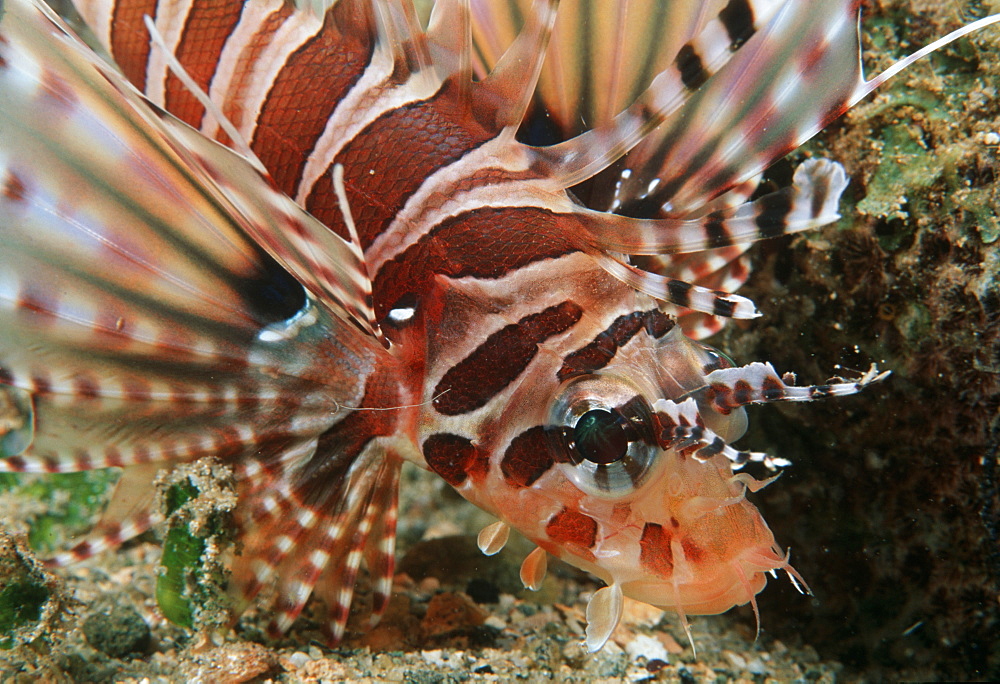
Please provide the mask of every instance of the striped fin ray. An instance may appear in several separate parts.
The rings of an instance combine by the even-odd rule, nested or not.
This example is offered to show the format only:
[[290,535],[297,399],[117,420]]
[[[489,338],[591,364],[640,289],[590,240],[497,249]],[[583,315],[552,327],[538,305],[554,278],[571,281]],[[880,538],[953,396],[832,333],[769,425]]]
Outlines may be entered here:
[[[385,610],[391,588],[394,563],[395,525],[400,459],[376,446],[363,446],[356,452],[343,452],[330,448],[321,441],[303,445],[294,456],[254,471],[241,485],[241,499],[255,502],[237,511],[242,547],[239,561],[233,565],[233,587],[240,609],[261,597],[276,613],[268,626],[272,636],[280,635],[290,628],[313,593],[325,601],[328,612],[326,631],[333,644],[343,636],[362,559],[366,559],[375,583],[375,597],[372,608],[373,620]],[[345,431],[341,436],[353,441],[356,437]],[[316,467],[324,477],[317,477]]]
[[[759,315],[751,301],[731,293],[742,281],[726,281],[728,269],[717,278],[708,279],[709,273],[701,272],[701,279],[681,278],[679,272],[694,276],[693,269],[673,266],[647,271],[634,264],[625,262],[612,254],[649,255],[684,254],[748,244],[757,240],[814,228],[836,220],[839,198],[847,184],[843,168],[838,164],[824,160],[807,160],[796,171],[793,185],[749,203],[717,210],[697,219],[636,219],[580,210],[591,246],[602,253],[596,258],[607,271],[636,289],[656,298],[698,312],[722,317],[751,318]],[[710,263],[709,257],[701,255],[692,266]],[[705,279],[712,289],[696,282]],[[726,265],[721,263],[714,271],[719,273]]]
[[735,207],[716,210],[694,219],[632,219],[601,213],[601,221],[593,221],[588,226],[595,245],[606,251],[638,255],[686,253],[750,243],[762,239],[812,229],[838,220],[838,201],[847,184],[846,174],[840,164],[821,159],[806,161],[796,169],[792,186]]
[[433,61],[441,70],[453,75],[463,89],[459,99],[466,102],[472,77],[471,44],[471,33],[472,19],[468,0],[438,0],[433,6],[427,33]]
[[[357,414],[344,407],[361,405],[365,381],[383,347],[348,321],[350,308],[328,296],[318,301],[252,239],[313,221],[240,157],[217,146],[190,145],[190,131],[155,112],[114,72],[68,34],[47,8],[26,0],[6,0],[0,24],[0,114],[4,122],[0,158],[0,381],[13,395],[29,397],[33,434],[28,448],[0,460],[3,471],[60,472],[118,466],[126,469],[101,522],[90,537],[52,560],[60,565],[114,546],[154,524],[159,516],[149,508],[153,475],[163,464],[212,456],[235,465],[242,495],[237,515],[281,505],[305,512],[301,492],[316,484],[316,461],[323,462],[328,446],[319,436]],[[279,472],[293,473],[286,498],[276,502],[253,483]]]
[[[775,2],[727,2],[723,0],[702,3],[662,2],[658,0],[624,0],[614,3],[596,2],[592,0],[565,0],[553,36],[553,47],[546,59],[536,96],[536,111],[545,113],[561,138],[569,138],[591,128],[608,124],[639,97],[656,74],[676,65],[681,72],[678,55],[683,51],[716,68],[727,59],[732,46],[740,44],[754,31],[754,21],[765,20],[774,10]],[[484,73],[494,64],[519,30],[528,7],[528,0],[507,3],[475,2],[476,53],[479,70]]]
[[668,115],[656,131],[642,140],[620,163],[633,172],[618,190],[622,213],[641,216],[657,209],[679,217],[698,210],[708,200],[753,177],[812,136],[893,75],[920,58],[962,36],[1000,20],[1000,14],[971,23],[916,52],[867,82],[862,75],[858,0],[839,0],[825,3],[784,2],[718,72],[710,75],[679,111]]
[[498,128],[515,127],[521,124],[540,76],[546,51],[557,16],[558,0],[533,0],[525,24],[474,93],[478,99],[486,102],[485,110],[493,112],[494,125]]
[[[750,274],[749,260],[745,255],[748,245],[735,245],[728,247],[681,255],[634,257],[633,262],[643,270],[660,275],[672,276],[682,281],[717,291],[734,292],[744,285]],[[714,315],[692,310],[685,307],[678,307],[674,315],[687,337],[698,340],[704,339],[720,331],[726,321]]]
[[645,271],[610,255],[601,255],[597,257],[598,262],[607,272],[635,289],[656,299],[695,311],[728,318],[746,319],[759,317],[761,314],[750,299],[721,290],[713,290],[674,278]]
[[[80,52],[58,51],[46,42],[70,39],[36,14],[28,20],[15,11],[5,24],[4,111],[5,123],[2,209],[5,220],[2,289],[5,382],[34,393],[53,416],[78,401],[113,416],[133,399],[163,406],[204,406],[206,421],[253,402],[274,403],[283,382],[303,390],[322,386],[318,381],[271,373],[248,383],[246,368],[276,359],[275,351],[260,343],[260,332],[306,312],[319,327],[346,327],[315,306],[299,285],[245,235],[251,219],[278,231],[284,216],[258,214],[249,218],[240,211],[252,205],[252,199],[235,207],[212,179],[228,172],[191,165],[177,153],[183,148],[123,85],[112,87],[114,77]],[[305,364],[313,352],[300,341],[273,333],[265,337]],[[229,174],[264,195],[278,196],[256,175],[234,167]],[[162,450],[163,458],[175,458],[193,445],[178,444]],[[86,369],[102,368],[100,381],[77,363],[86,354]],[[37,433],[35,450],[46,442],[45,432]],[[180,433],[198,434],[197,425]]]
[[[705,83],[713,84],[717,72],[740,60],[744,52],[746,35],[752,33],[756,36],[752,9],[734,26],[727,19],[730,6],[734,4],[749,8],[749,2],[734,2],[722,8],[717,16],[699,16],[692,26],[689,41],[677,46],[669,66],[654,74],[646,89],[609,121],[597,125],[571,139],[547,148],[548,156],[554,160],[553,173],[560,176],[568,186],[573,186],[594,176],[641,143],[659,149],[662,145],[662,139],[652,146],[651,134],[668,118],[686,110],[686,103]],[[757,2],[761,18],[766,18],[780,9],[779,2]],[[600,72],[600,65],[584,72],[591,77]],[[617,43],[615,49],[622,50],[624,45]],[[644,179],[645,183],[652,181],[654,175]],[[631,168],[632,164],[626,160],[626,167]],[[604,7],[615,7],[611,2]]]
[[[860,74],[856,0],[840,0],[821,4],[786,2],[735,54],[729,61],[688,99],[683,108],[665,118],[659,129],[640,143],[623,163],[633,171],[621,190],[622,212],[642,214],[656,207],[672,215],[684,215],[733,186],[757,174],[812,135],[841,112],[855,90]],[[660,181],[650,190],[654,178]]]
[[822,385],[796,386],[794,375],[788,374],[780,377],[769,363],[756,362],[743,367],[726,368],[713,371],[707,375],[704,401],[720,413],[727,414],[734,409],[753,403],[762,403],[782,401],[807,401],[834,396],[843,396],[857,393],[868,385],[885,379],[891,371],[879,372],[874,365],[854,381],[831,381]]
[[652,408],[656,413],[661,433],[660,438],[665,448],[680,450],[691,449],[695,458],[702,461],[706,461],[720,454],[732,462],[735,466],[740,467],[751,461],[765,463],[770,469],[778,465],[788,465],[784,462],[776,463],[764,453],[739,451],[728,444],[718,435],[705,426],[698,413],[698,406],[694,398],[689,398],[680,402],[663,399],[658,400]]
[[[583,193],[588,206],[641,217],[698,215],[707,202],[753,177],[808,138],[902,68],[956,38],[999,20],[999,16],[974,22],[905,59],[869,82],[861,74],[857,0],[811,3],[784,1],[759,2],[733,1],[698,6],[704,13],[686,17],[673,25],[681,27],[664,40],[662,58],[652,61],[660,71],[639,75],[640,67],[622,62],[625,49],[639,63],[650,40],[624,41],[608,28],[610,38],[600,39],[604,27],[620,27],[625,20],[639,27],[662,25],[664,13],[687,3],[582,3],[578,13],[566,12],[556,31],[539,90],[543,110],[564,111],[555,118],[567,121],[559,135],[579,135],[543,150],[565,185],[574,185],[608,169]],[[503,10],[485,2],[477,3],[476,47],[484,68],[489,66],[520,24],[517,17],[525,3]],[[577,49],[583,35],[608,51],[608,56],[588,64],[584,59],[596,53]],[[588,101],[604,100],[607,93],[624,108],[600,110]],[[578,108],[561,104],[575,99],[581,103]],[[635,95],[637,82],[649,87]],[[560,30],[573,38],[561,38]]]
[[[736,292],[748,279],[750,272],[749,260],[744,256],[751,243],[729,245],[731,246],[679,254],[632,256],[632,262],[641,269],[660,275],[668,276],[713,290]],[[726,320],[716,316],[679,307],[674,315],[687,336],[697,340],[704,339],[720,331]],[[707,213],[731,211],[747,201],[758,187],[759,179],[755,178],[733,188],[701,208]]]
[[327,605],[327,616],[324,627],[329,639],[335,643],[344,636],[358,574],[363,557],[373,582],[373,592],[368,625],[376,624],[388,606],[395,565],[395,530],[399,473],[398,461],[384,458],[381,464],[371,466],[376,484],[367,488],[370,496],[359,504],[357,511],[358,522],[353,535],[331,559],[316,584],[316,594]]

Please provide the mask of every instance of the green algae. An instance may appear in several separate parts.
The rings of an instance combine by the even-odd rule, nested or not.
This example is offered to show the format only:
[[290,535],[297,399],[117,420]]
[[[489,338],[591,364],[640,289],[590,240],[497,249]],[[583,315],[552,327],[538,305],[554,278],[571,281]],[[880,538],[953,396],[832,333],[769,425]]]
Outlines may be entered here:
[[222,559],[231,545],[235,527],[232,517],[236,496],[231,469],[212,459],[204,459],[195,463],[180,466],[172,472],[161,475],[157,482],[161,499],[161,509],[167,519],[167,529],[164,535],[160,574],[157,579],[155,595],[162,614],[174,624],[200,632],[216,628],[228,622],[229,604],[226,589],[229,573]]
[[[0,494],[6,493],[25,503],[18,507],[18,521],[26,527],[30,547],[38,552],[49,553],[63,546],[69,539],[90,529],[106,501],[110,489],[120,476],[117,470],[102,470],[46,475],[14,473],[0,473]],[[5,520],[8,525],[15,521]]]

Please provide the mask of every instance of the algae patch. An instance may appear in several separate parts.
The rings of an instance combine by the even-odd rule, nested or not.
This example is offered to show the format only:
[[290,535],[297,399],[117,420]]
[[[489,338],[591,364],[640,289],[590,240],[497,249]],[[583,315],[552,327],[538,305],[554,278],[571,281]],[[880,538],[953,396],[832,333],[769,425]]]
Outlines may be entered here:
[[161,569],[156,585],[156,599],[163,616],[177,625],[200,632],[209,631],[227,623],[229,618],[229,604],[226,594],[226,585],[229,574],[223,559],[231,546],[235,528],[231,515],[237,500],[232,470],[213,459],[204,459],[195,463],[180,466],[156,479],[162,510],[167,519],[167,528],[164,536]]

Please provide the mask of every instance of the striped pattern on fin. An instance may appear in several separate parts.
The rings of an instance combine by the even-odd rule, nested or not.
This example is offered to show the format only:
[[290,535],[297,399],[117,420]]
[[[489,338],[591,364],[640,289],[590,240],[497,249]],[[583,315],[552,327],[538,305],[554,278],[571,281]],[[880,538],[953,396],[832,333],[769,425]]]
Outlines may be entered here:
[[[189,460],[208,453],[245,454],[290,434],[314,432],[342,402],[353,406],[359,397],[355,382],[331,391],[328,382],[365,372],[372,346],[350,325],[317,306],[298,283],[246,236],[246,228],[280,230],[281,213],[247,215],[241,211],[277,195],[244,162],[209,171],[178,153],[184,147],[113,73],[73,45],[54,21],[20,2],[11,2],[3,22],[2,114],[5,122],[0,174],[6,191],[0,194],[0,212],[5,226],[0,253],[0,381],[33,393],[36,427],[29,458],[13,457],[3,462],[2,469],[56,472],[168,460]],[[279,357],[287,367],[309,368],[317,352],[304,330],[352,351],[338,358],[340,366],[294,375],[273,372]],[[233,190],[258,193],[236,205]]]
[[[720,0],[692,3],[651,0],[622,0],[612,3],[589,0],[563,0],[535,99],[534,111],[545,112],[561,138],[568,138],[597,126],[605,125],[640,96],[654,75],[669,68],[691,68],[676,59],[680,53],[697,56],[697,61],[713,67],[726,60],[734,45],[739,46],[755,29],[756,24],[769,18],[778,2]],[[500,2],[474,1],[477,69],[483,74],[494,64],[520,29],[523,17],[528,15],[529,0]]]
[[[633,171],[620,190],[622,213],[642,215],[652,207],[673,215],[684,215],[759,172],[819,131],[821,127],[844,111],[860,80],[857,0],[838,0],[825,3],[782,2],[780,9],[677,111],[668,115],[659,128],[635,147],[623,163]],[[651,192],[653,179],[660,179]]]
[[[343,637],[362,557],[367,559],[376,585],[371,619],[375,620],[388,604],[394,566],[395,526],[400,459],[375,447],[368,448],[341,471],[337,452],[316,451],[317,443],[305,446],[281,467],[259,469],[241,483],[237,518],[241,531],[242,550],[239,561],[233,565],[233,586],[240,609],[259,599],[275,612],[267,630],[275,637],[289,630],[313,592],[326,603],[328,614],[325,630],[332,644]],[[328,458],[337,477],[334,482],[305,476],[318,458]]]
[[[374,488],[395,486],[396,460],[387,461],[385,476],[331,488],[322,465],[340,451],[326,438],[353,417],[373,414],[346,409],[364,404],[365,386],[383,346],[349,321],[350,307],[326,295],[319,301],[275,259],[295,260],[276,246],[274,257],[254,241],[313,221],[240,157],[217,146],[192,144],[190,131],[148,106],[119,75],[71,37],[45,6],[24,0],[6,0],[0,23],[0,114],[5,124],[0,143],[0,351],[0,382],[17,398],[29,397],[34,439],[22,452],[0,459],[0,471],[63,472],[105,467],[124,467],[123,478],[94,534],[51,561],[61,565],[118,545],[156,523],[159,514],[149,509],[152,475],[166,463],[213,456],[234,467],[240,492],[237,519],[281,509],[294,521],[317,517],[309,493],[319,490],[339,517],[345,538],[356,538],[358,497],[365,498],[364,516],[374,521],[395,495]],[[363,456],[359,447],[341,458],[374,473],[375,444]],[[393,413],[377,412],[379,434],[391,433]],[[301,564],[315,557],[296,547],[287,558]],[[285,603],[308,592],[300,588],[283,593]],[[391,528],[369,522],[382,539]]]
[[792,186],[763,196],[754,201],[730,208],[721,208],[698,217],[687,219],[634,219],[603,214],[589,225],[593,245],[607,252],[647,255],[699,252],[705,250],[752,243],[759,240],[811,229],[836,221],[839,217],[838,208],[839,200],[848,183],[842,165],[823,159],[809,159],[796,168]]
[[98,522],[81,541],[74,544],[70,549],[57,553],[46,561],[51,566],[64,566],[78,562],[107,550],[115,548],[125,541],[137,536],[163,520],[162,512],[152,509],[155,498],[154,480],[163,467],[159,464],[152,463],[132,466],[124,469]]
[[848,382],[838,378],[822,385],[794,386],[795,377],[791,374],[779,375],[769,363],[756,362],[746,366],[714,370],[706,376],[706,388],[704,392],[704,402],[720,413],[727,414],[736,408],[752,403],[765,403],[781,401],[809,401],[834,396],[843,396],[857,393],[870,384],[881,381],[890,375],[891,371],[879,372],[874,365],[855,381]]
[[705,425],[700,410],[709,407],[724,416],[747,404],[783,401],[809,401],[835,396],[844,396],[857,393],[869,385],[884,380],[891,372],[879,372],[874,365],[854,382],[830,382],[822,385],[794,386],[795,376],[789,373],[780,378],[769,363],[756,362],[745,366],[724,368],[712,371],[706,376],[704,387],[691,393],[682,401],[659,400],[652,406],[659,421],[662,446],[682,451],[690,449],[695,458],[704,461],[721,454],[737,468],[751,461],[762,463],[772,470],[790,465],[790,460],[761,453],[736,450]]

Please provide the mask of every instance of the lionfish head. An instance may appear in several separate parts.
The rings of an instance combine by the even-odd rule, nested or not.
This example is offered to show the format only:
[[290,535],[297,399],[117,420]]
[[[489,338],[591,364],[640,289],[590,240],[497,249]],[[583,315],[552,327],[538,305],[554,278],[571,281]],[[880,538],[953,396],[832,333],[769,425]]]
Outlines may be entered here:
[[485,529],[479,543],[488,554],[501,548],[511,526],[539,545],[522,566],[522,579],[528,587],[538,587],[543,576],[545,551],[606,581],[610,608],[598,601],[588,615],[588,647],[599,648],[615,625],[622,595],[685,614],[715,614],[752,601],[766,583],[766,573],[781,569],[798,579],[757,509],[744,496],[769,483],[735,471],[749,460],[761,460],[774,469],[777,463],[762,455],[737,451],[728,444],[746,431],[744,404],[768,391],[770,396],[855,391],[859,383],[835,384],[822,389],[788,386],[764,363],[736,369],[719,351],[686,336],[673,319],[655,307],[621,315],[606,329],[582,344],[572,333],[548,340],[538,358],[537,375],[508,391],[503,402],[479,421],[468,439],[455,424],[430,435],[422,445],[428,465],[479,506],[495,514],[502,522]]

